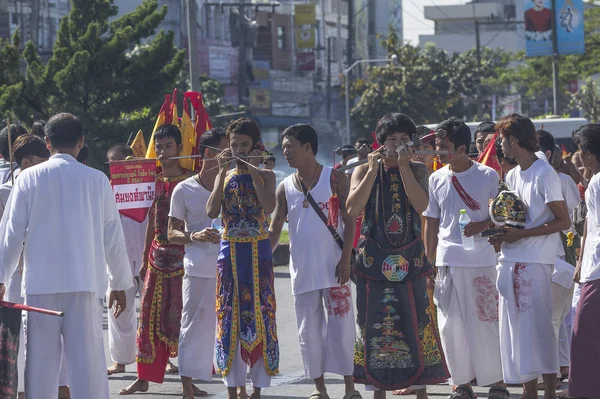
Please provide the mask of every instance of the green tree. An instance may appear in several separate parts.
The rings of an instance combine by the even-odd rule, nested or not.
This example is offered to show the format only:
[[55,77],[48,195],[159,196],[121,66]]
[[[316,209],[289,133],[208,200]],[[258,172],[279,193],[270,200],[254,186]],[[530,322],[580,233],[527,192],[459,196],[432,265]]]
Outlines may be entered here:
[[571,106],[575,108],[583,110],[586,118],[587,118],[593,123],[597,123],[600,119],[600,86],[597,82],[590,78],[586,80],[586,84],[581,87],[577,92],[572,95],[571,100]]
[[[28,124],[39,118],[46,119],[59,112],[69,112],[79,116],[85,125],[87,142],[93,150],[95,165],[101,165],[106,147],[115,142],[127,140],[131,125],[150,120],[157,114],[147,110],[163,98],[163,94],[171,91],[181,71],[184,61],[184,52],[176,49],[173,43],[173,33],[161,31],[154,36],[156,30],[167,14],[166,6],[159,9],[157,0],[145,0],[132,12],[110,22],[110,18],[117,15],[117,9],[112,0],[71,0],[71,14],[62,18],[51,58],[44,64],[30,41],[21,52],[16,34],[10,42],[1,42],[0,55],[9,55],[5,61],[0,61],[2,68],[0,75],[0,109],[10,110],[11,115]],[[18,71],[21,60],[26,64],[24,72]],[[134,51],[128,52],[143,42],[147,43]]]

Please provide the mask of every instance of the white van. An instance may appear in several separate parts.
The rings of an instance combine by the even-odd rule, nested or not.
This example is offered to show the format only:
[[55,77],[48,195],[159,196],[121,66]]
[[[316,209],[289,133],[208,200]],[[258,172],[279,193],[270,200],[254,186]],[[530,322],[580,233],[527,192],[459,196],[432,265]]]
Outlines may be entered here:
[[[569,152],[574,150],[571,139],[572,133],[580,127],[590,123],[586,118],[548,118],[546,119],[534,119],[532,120],[537,130],[542,128],[553,135],[558,145],[564,145]],[[481,122],[468,122],[467,124],[471,130],[473,134]],[[430,124],[426,127],[433,129],[438,125],[435,124]]]

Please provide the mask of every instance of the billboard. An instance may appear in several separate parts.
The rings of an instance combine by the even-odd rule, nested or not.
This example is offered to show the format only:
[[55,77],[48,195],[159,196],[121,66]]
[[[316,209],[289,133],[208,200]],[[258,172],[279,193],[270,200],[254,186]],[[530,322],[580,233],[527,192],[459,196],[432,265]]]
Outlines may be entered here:
[[523,0],[525,5],[524,20],[525,24],[526,52],[527,56],[544,56],[553,54],[553,17],[556,30],[558,54],[575,54],[584,52],[584,32],[583,9],[583,0],[555,0],[556,10],[552,10],[552,0]]
[[309,25],[316,25],[317,20],[316,17],[316,4],[294,4],[294,22],[296,26]]

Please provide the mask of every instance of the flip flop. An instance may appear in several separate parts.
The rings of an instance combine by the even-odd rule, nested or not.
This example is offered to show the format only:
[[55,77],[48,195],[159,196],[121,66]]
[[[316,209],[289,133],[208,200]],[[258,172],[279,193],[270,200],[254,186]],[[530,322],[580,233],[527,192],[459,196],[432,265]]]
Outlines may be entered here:
[[358,391],[354,390],[354,391],[348,393],[342,398],[345,399],[362,399],[362,397],[360,393]]
[[327,394],[323,394],[317,390],[316,390],[312,392],[308,399],[330,399],[330,398]]
[[489,399],[510,399],[510,395],[509,391],[505,388],[501,386],[492,386],[489,391],[488,398]]
[[453,394],[448,397],[447,399],[475,399],[477,398],[474,393],[472,389],[467,385],[460,385],[456,387],[456,389]]

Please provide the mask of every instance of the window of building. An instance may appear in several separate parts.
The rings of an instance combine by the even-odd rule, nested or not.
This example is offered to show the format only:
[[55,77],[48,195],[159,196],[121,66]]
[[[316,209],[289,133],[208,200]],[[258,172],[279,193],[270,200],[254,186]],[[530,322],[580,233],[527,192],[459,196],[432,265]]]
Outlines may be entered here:
[[283,50],[286,48],[285,41],[286,43],[285,27],[283,26],[277,26],[277,46],[279,50]]

